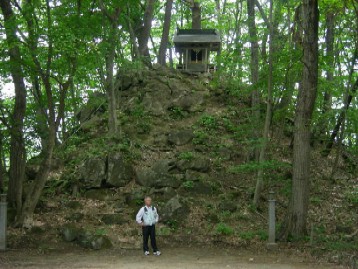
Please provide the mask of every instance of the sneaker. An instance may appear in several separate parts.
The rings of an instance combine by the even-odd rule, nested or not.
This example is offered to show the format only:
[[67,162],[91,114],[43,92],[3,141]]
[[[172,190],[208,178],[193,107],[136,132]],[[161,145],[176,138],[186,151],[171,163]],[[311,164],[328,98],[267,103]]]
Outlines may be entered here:
[[161,254],[161,252],[160,251],[156,251],[152,253],[154,254],[152,255],[160,256]]
[[150,252],[149,251],[145,251],[144,254],[146,256],[150,255]]

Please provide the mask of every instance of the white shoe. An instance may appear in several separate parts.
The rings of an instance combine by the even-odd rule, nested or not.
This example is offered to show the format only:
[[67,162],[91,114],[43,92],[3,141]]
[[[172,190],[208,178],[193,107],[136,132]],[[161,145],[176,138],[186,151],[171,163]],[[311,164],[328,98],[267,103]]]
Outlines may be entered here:
[[144,254],[145,256],[149,256],[150,254],[150,252],[149,251],[145,251]]
[[159,251],[155,251],[157,252],[153,252],[153,255],[160,256],[161,254],[161,252]]

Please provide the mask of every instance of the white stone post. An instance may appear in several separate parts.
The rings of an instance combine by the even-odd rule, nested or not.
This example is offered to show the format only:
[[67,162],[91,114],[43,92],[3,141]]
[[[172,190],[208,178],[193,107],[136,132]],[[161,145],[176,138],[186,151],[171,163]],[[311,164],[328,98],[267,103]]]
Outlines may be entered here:
[[0,251],[2,251],[6,250],[6,239],[7,221],[7,209],[6,194],[0,194]]
[[276,194],[272,191],[270,191],[269,194],[269,201],[268,199],[269,205],[269,216],[268,227],[269,225],[268,232],[268,239],[267,248],[272,249],[276,248],[277,244],[276,243],[276,233],[275,214],[275,204],[276,200],[274,198],[274,194]]

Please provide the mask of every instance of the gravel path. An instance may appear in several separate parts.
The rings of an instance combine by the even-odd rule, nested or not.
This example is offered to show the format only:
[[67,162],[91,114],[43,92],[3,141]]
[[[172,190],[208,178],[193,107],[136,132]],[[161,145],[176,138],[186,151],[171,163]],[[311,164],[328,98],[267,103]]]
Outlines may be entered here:
[[151,256],[145,258],[139,250],[83,251],[51,251],[47,254],[41,253],[37,253],[33,251],[25,252],[16,251],[12,250],[4,253],[0,253],[0,268],[3,269],[36,269],[50,268],[53,269],[80,269],[84,268],[107,269],[186,269],[216,269],[225,268],[248,269],[326,269],[345,268],[343,267],[327,264],[319,264],[307,261],[302,256],[298,257],[281,253],[267,253],[260,255],[240,252],[239,250],[206,249],[194,248],[187,249],[181,248],[172,248],[163,250],[163,255],[159,257]]

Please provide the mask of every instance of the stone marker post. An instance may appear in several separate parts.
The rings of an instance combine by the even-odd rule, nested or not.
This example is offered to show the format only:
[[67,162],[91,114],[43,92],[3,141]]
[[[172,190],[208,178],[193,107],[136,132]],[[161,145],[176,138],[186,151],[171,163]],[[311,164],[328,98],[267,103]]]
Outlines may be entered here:
[[274,194],[276,194],[272,191],[270,191],[269,194],[269,201],[268,199],[269,205],[269,227],[268,231],[269,235],[267,246],[268,249],[272,249],[276,248],[277,244],[276,243],[276,237],[275,233],[276,228],[275,219],[275,204],[276,200],[274,198]]
[[2,251],[6,250],[6,238],[7,220],[7,209],[6,194],[0,194],[0,251]]

